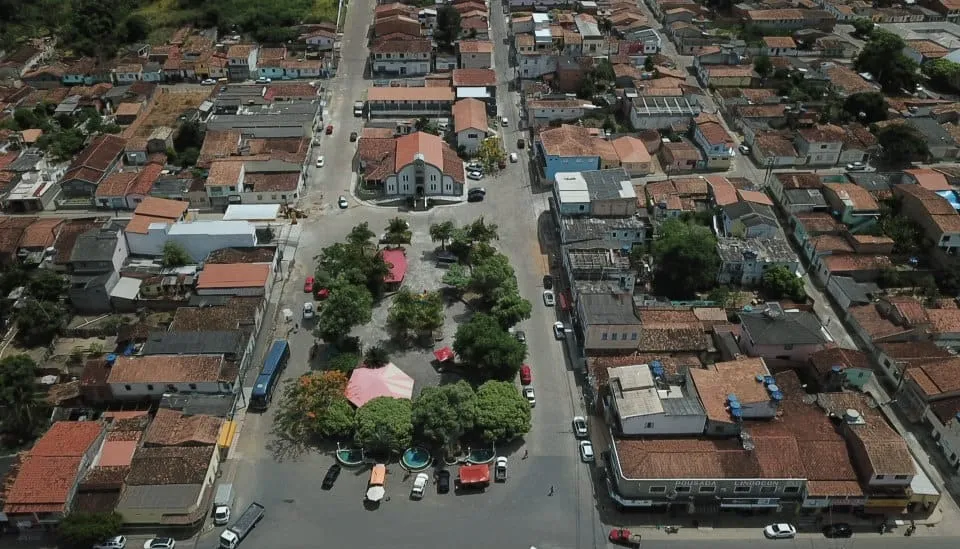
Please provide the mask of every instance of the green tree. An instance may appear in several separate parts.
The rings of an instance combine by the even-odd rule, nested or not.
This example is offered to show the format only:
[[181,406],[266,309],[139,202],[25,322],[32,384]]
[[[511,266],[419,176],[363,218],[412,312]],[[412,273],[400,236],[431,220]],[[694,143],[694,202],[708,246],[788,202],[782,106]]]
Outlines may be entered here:
[[956,90],[960,85],[960,64],[944,58],[927,61],[921,65],[921,71],[930,81],[933,86],[939,89],[945,89]]
[[902,90],[913,91],[917,80],[916,72],[917,64],[903,53],[905,41],[897,35],[886,31],[878,31],[872,33],[869,40],[855,60],[854,65],[857,71],[870,73],[886,93],[898,93]]
[[595,79],[595,81],[607,85],[613,83],[616,78],[616,75],[612,64],[607,58],[601,58],[594,67],[591,73]]
[[323,249],[317,259],[317,267],[315,273],[316,282],[321,287],[329,288],[338,283],[344,282],[365,287],[374,295],[380,295],[383,287],[383,279],[389,272],[389,268],[376,248],[371,242],[375,235],[369,229],[365,222],[352,230],[346,243],[338,243]]
[[452,46],[459,38],[461,31],[461,16],[454,6],[449,4],[443,4],[437,11],[437,23],[434,32],[434,38],[440,47],[450,51]]
[[647,72],[654,72],[655,68],[654,60],[652,55],[647,55],[644,61],[644,70]]
[[911,126],[906,123],[891,123],[877,131],[877,139],[882,149],[880,157],[886,162],[894,166],[905,166],[914,161],[924,161],[929,155],[929,150],[924,136]]
[[386,366],[390,361],[389,353],[382,347],[378,346],[371,346],[365,351],[363,359],[364,366],[370,368],[380,368]]
[[327,367],[328,370],[337,371],[349,375],[359,364],[360,358],[357,354],[348,352],[343,352],[336,355],[329,360]]
[[532,311],[532,305],[529,300],[523,298],[515,287],[506,287],[498,289],[495,293],[495,300],[490,313],[499,323],[503,329],[509,329],[522,321],[530,318]]
[[148,21],[143,16],[136,14],[129,15],[124,23],[124,40],[129,43],[134,43],[144,40],[149,36],[150,28]]
[[762,55],[755,58],[753,66],[755,70],[761,79],[765,79],[773,70],[773,66],[769,57],[765,55]]
[[58,301],[67,291],[69,284],[66,279],[54,271],[47,269],[39,269],[29,283],[28,288],[29,295],[40,301]]
[[408,222],[400,217],[394,217],[389,221],[385,232],[386,242],[390,244],[397,245],[410,242],[412,238],[412,232],[410,231]]
[[387,324],[396,336],[401,338],[414,337],[423,337],[442,327],[444,320],[443,300],[439,292],[433,292],[415,293],[408,289],[402,287],[394,297],[388,312]]
[[515,288],[517,283],[515,273],[507,257],[500,252],[474,264],[471,273],[470,288],[479,294],[489,303],[494,302],[494,291],[505,286]]
[[2,413],[0,420],[3,432],[11,434],[22,440],[32,438],[45,420],[44,411],[46,407],[37,396],[36,385],[37,365],[29,355],[20,354],[8,356],[0,360],[0,409]]
[[375,398],[367,402],[356,411],[356,440],[367,451],[374,454],[399,454],[412,443],[413,426],[411,416],[411,402],[406,399],[401,399],[383,396]]
[[454,337],[453,349],[463,362],[476,368],[489,377],[504,380],[512,379],[520,369],[527,352],[526,345],[516,339],[503,328],[495,317],[479,312],[467,322],[459,326]]
[[476,392],[465,380],[454,384],[423,388],[420,394],[412,403],[412,421],[415,433],[441,448],[450,449],[467,433],[474,429],[478,412]]
[[708,301],[712,301],[716,303],[718,307],[725,308],[730,305],[733,296],[730,287],[726,286],[720,286],[715,288],[708,294],[707,299]]
[[315,428],[316,433],[320,436],[327,439],[344,440],[349,438],[353,435],[356,425],[355,410],[351,403],[345,398],[337,398],[332,400],[323,413],[316,421]]
[[308,374],[287,382],[274,417],[274,431],[286,440],[302,444],[306,443],[310,437],[319,436],[342,438],[352,433],[352,422],[347,422],[345,416],[350,417],[339,403],[345,404],[352,414],[352,410],[344,395],[348,382],[347,375],[338,371],[324,371],[326,372]]
[[330,344],[339,345],[355,326],[361,325],[370,321],[372,315],[373,297],[367,289],[361,286],[350,284],[338,284],[333,287],[329,296],[317,316],[317,321],[314,334]]
[[778,299],[786,297],[798,302],[804,301],[806,296],[802,279],[785,267],[783,266],[776,266],[764,272],[762,278],[762,286],[767,296],[773,299]]
[[118,30],[118,16],[127,10],[118,10],[116,3],[109,0],[76,0],[72,5],[69,23],[66,27],[65,38],[66,42],[72,45],[74,51],[82,55],[96,56],[101,59],[107,59],[113,56],[117,48],[118,40],[122,35]]
[[458,293],[461,293],[467,289],[469,285],[471,277],[466,267],[461,264],[455,264],[449,266],[442,279],[443,284],[448,286]]
[[57,536],[61,547],[68,549],[86,549],[97,543],[119,534],[123,523],[122,517],[117,512],[101,513],[90,513],[75,511],[70,513],[61,520],[57,527]]
[[162,256],[162,265],[165,267],[177,267],[186,265],[192,262],[192,259],[181,245],[172,241],[168,241],[163,245]]
[[58,303],[48,302],[41,302],[34,300],[28,300],[22,308],[17,312],[17,330],[16,339],[23,345],[30,347],[49,345],[58,333],[64,323],[66,314],[64,310]]
[[498,137],[488,137],[482,141],[478,149],[477,154],[479,160],[483,166],[486,173],[491,173],[498,169],[500,163],[506,161],[506,154]]
[[869,124],[887,119],[887,104],[882,94],[874,92],[862,92],[850,95],[844,102],[843,108],[850,116],[854,120],[856,120],[863,124]]
[[444,221],[439,223],[431,224],[429,228],[430,237],[432,242],[440,242],[441,246],[441,249],[446,250],[446,243],[452,238],[456,225],[451,221]]
[[368,222],[363,222],[353,228],[347,236],[347,243],[362,250],[366,251],[372,246],[372,242],[376,235],[369,227]]
[[864,37],[869,37],[872,33],[875,27],[875,25],[872,20],[864,18],[857,18],[851,23],[854,28],[854,31],[857,36]]
[[668,220],[661,225],[661,238],[654,242],[653,248],[654,262],[654,273],[653,282],[657,293],[676,299],[691,298],[696,292],[713,288],[719,266],[719,259],[716,249],[716,239],[709,228],[697,225],[686,224],[677,220]]
[[490,442],[504,443],[512,440],[529,432],[531,425],[531,409],[528,403],[511,381],[487,381],[477,389],[477,412],[476,427],[483,439]]

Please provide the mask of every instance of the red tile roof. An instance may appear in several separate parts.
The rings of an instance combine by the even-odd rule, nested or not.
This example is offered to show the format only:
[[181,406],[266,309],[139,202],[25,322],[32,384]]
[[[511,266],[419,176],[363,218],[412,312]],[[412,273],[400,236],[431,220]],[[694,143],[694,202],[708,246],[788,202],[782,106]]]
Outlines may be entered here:
[[708,176],[706,179],[717,206],[724,206],[738,202],[737,190],[725,177],[719,176]]
[[756,381],[756,375],[767,376],[769,372],[762,358],[746,358],[738,360],[718,363],[710,370],[691,370],[691,375],[708,417],[711,421],[734,422],[726,406],[728,395],[735,394],[740,402],[749,403],[769,402],[770,396],[765,385]]
[[19,244],[20,248],[46,248],[54,245],[66,220],[54,218],[46,218],[37,220],[25,228]]
[[454,69],[452,72],[452,80],[454,88],[463,87],[487,87],[496,85],[497,81],[496,72],[491,69],[469,68],[467,69]]
[[84,455],[105,429],[103,423],[95,422],[59,421],[54,424],[44,436],[40,438],[31,450],[31,455],[37,457],[78,457]]
[[198,276],[196,289],[241,288],[264,288],[269,278],[272,267],[268,264],[216,264],[205,266]]
[[222,367],[222,357],[211,355],[152,355],[148,356],[120,356],[110,370],[107,382],[113,384],[146,383],[164,384],[169,383],[187,383],[214,382],[219,381]]
[[454,105],[452,111],[454,119],[454,128],[457,133],[470,129],[481,130],[485,132],[489,129],[489,125],[487,117],[485,104],[481,100],[470,98],[458,100]]
[[204,415],[196,415],[188,416],[178,411],[162,408],[157,411],[156,416],[144,436],[144,446],[199,446],[216,444],[223,422],[221,418]]
[[137,172],[128,171],[123,172],[116,172],[106,177],[97,187],[95,194],[96,198],[118,198],[126,196],[126,192],[137,176]]
[[27,456],[21,464],[15,480],[6,492],[3,510],[5,514],[63,512],[70,493],[77,478],[82,458],[78,456],[68,457],[53,457]]

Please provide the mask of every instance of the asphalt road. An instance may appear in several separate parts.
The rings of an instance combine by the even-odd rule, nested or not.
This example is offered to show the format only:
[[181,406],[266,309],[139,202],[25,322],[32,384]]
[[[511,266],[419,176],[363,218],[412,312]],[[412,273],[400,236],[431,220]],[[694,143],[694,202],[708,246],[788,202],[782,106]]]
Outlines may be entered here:
[[[410,223],[415,242],[429,241],[429,225],[448,219],[464,225],[481,216],[499,226],[500,240],[495,244],[509,256],[517,274],[521,293],[533,303],[533,317],[517,327],[526,333],[538,404],[533,411],[533,429],[522,443],[498,451],[511,456],[509,482],[491,486],[485,494],[437,495],[431,482],[424,501],[410,501],[408,496],[412,480],[396,465],[391,465],[386,488],[391,499],[372,512],[365,509],[362,500],[369,472],[345,470],[332,492],[321,491],[319,484],[333,457],[319,451],[293,456],[276,447],[270,434],[272,414],[247,415],[239,444],[234,508],[238,513],[252,500],[267,506],[267,516],[245,542],[249,547],[268,546],[286,549],[323,545],[406,548],[455,544],[459,547],[604,547],[604,530],[596,518],[589,467],[579,460],[569,420],[582,409],[560,344],[552,338],[551,327],[558,311],[542,305],[542,276],[549,272],[548,251],[538,239],[540,221],[547,207],[547,194],[530,189],[525,151],[516,149],[517,96],[508,96],[505,81],[498,89],[499,100],[513,127],[504,129],[507,152],[520,152],[522,161],[478,183],[488,189],[485,202],[435,208],[427,212],[406,212],[364,204],[349,194],[354,143],[348,142],[349,131],[360,131],[361,120],[352,116],[352,102],[361,98],[369,82],[362,77],[366,61],[366,31],[372,19],[375,0],[354,0],[350,5],[344,29],[343,56],[337,77],[328,86],[332,94],[322,125],[334,124],[333,136],[323,136],[309,167],[307,200],[293,272],[278,305],[298,313],[307,297],[302,291],[302,279],[312,271],[313,257],[325,246],[343,239],[352,226],[367,220],[374,231],[382,231],[388,219],[401,214]],[[289,379],[306,371],[309,348],[313,340],[306,327],[291,332],[291,325],[280,325],[262,338],[287,337],[291,343],[291,359],[285,377]],[[491,15],[499,73],[506,74],[506,49],[499,47],[507,33],[502,13],[495,5]],[[212,546],[219,529],[205,535],[199,545]],[[343,211],[336,207],[337,196],[347,196],[351,206]],[[326,166],[317,170],[314,157],[324,154]],[[525,448],[529,459],[519,458]]]

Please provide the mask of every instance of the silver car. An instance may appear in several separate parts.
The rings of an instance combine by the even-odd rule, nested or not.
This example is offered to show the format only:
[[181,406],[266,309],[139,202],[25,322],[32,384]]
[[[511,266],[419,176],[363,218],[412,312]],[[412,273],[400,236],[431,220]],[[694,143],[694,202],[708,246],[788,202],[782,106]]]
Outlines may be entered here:
[[555,306],[555,296],[553,290],[545,290],[543,293],[543,301],[546,306],[551,307]]
[[581,416],[577,416],[572,419],[573,429],[576,437],[581,438],[585,438],[588,434],[588,426],[585,417]]

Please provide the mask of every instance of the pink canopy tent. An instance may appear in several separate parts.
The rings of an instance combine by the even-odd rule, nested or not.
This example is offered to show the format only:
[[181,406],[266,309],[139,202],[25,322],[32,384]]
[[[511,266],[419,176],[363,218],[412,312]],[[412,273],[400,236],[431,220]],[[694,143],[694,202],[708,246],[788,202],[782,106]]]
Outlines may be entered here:
[[362,367],[354,370],[345,391],[345,395],[350,402],[359,408],[370,400],[378,397],[385,396],[396,398],[411,399],[414,385],[414,380],[393,364],[390,363],[381,368],[368,368]]

